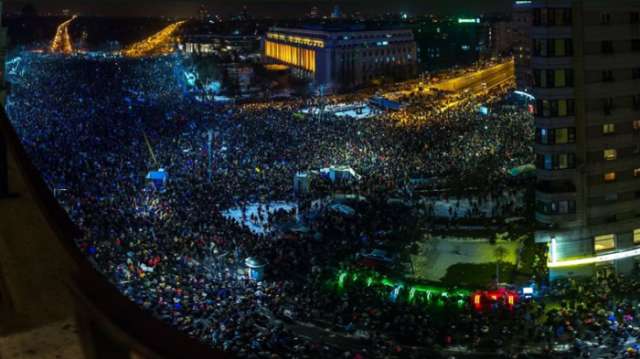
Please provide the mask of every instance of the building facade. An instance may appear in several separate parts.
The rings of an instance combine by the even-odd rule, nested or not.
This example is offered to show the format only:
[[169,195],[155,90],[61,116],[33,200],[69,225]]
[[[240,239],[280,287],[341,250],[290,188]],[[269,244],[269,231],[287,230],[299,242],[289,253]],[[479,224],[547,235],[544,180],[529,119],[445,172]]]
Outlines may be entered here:
[[411,30],[399,29],[388,30],[359,28],[352,26],[339,26],[341,27],[312,29],[272,28],[267,32],[263,42],[263,53],[266,62],[285,64],[293,68],[295,73],[313,80],[315,84],[338,89],[353,88],[366,84],[375,79],[382,77],[391,77],[398,80],[412,77],[416,70],[416,44]]
[[238,54],[248,54],[257,51],[260,43],[258,37],[254,35],[232,34],[189,34],[183,36],[181,50],[188,54],[195,54],[199,55],[231,53]]
[[549,244],[549,265],[551,277],[589,275],[599,272],[619,271],[626,272],[636,267],[640,252],[640,0],[620,0],[613,2],[594,0],[548,0],[532,2],[532,56],[531,65],[534,83],[536,138],[535,148],[537,159],[536,218],[540,226],[535,241]]
[[516,85],[519,90],[529,91],[533,85],[533,76],[531,68],[531,28],[533,20],[533,13],[531,7],[533,1],[527,0],[519,0],[514,3],[512,14],[511,27],[513,38],[513,54],[515,62],[516,80]]
[[418,47],[419,71],[435,71],[447,69],[453,66],[469,66],[478,61],[491,58],[491,44],[490,35],[493,31],[489,23],[479,18],[438,18],[430,16],[420,18],[410,25],[413,30]]

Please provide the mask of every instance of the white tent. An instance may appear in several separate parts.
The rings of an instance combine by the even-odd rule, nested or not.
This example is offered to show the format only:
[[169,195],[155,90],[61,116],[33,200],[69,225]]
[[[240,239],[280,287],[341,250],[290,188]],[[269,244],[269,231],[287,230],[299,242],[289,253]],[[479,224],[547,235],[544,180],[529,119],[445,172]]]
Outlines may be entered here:
[[333,204],[329,206],[330,211],[331,210],[340,213],[346,216],[352,216],[355,214],[355,210],[349,206],[342,204]]
[[361,176],[354,171],[351,167],[345,166],[332,166],[330,167],[321,169],[319,174],[323,177],[328,178],[331,182],[342,181],[356,181],[360,180]]

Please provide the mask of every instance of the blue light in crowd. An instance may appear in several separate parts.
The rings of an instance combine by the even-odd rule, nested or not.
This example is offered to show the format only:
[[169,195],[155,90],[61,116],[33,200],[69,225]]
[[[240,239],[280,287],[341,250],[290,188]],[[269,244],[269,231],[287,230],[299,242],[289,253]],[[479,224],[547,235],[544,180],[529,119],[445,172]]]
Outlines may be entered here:
[[208,83],[206,87],[207,91],[213,93],[219,93],[221,89],[221,83],[218,81],[213,81],[209,83]]
[[184,75],[185,77],[188,85],[191,86],[195,86],[195,83],[197,78],[196,74],[190,72],[186,72],[185,70]]

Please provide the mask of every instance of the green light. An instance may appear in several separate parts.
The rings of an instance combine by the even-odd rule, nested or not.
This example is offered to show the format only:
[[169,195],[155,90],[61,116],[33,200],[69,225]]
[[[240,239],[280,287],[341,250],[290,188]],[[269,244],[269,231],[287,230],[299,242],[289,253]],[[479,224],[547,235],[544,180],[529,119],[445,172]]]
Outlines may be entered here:
[[[440,307],[445,305],[446,298],[453,297],[456,301],[458,307],[463,307],[466,299],[471,295],[471,291],[464,289],[455,289],[449,292],[445,288],[429,285],[417,284],[409,287],[409,292],[405,298],[410,303],[415,303],[417,293],[426,293],[426,302]],[[405,284],[400,281],[395,281],[385,277],[379,277],[379,274],[374,274],[366,277],[366,286],[371,287],[374,283],[393,288],[393,296],[398,297],[402,289],[405,288]],[[355,283],[360,278],[365,278],[362,273],[356,273],[348,271],[339,271],[337,280],[339,290],[342,290],[350,279]]]
[[383,278],[381,282],[383,285],[393,287],[395,286],[393,282],[386,278]]
[[461,24],[480,23],[480,19],[478,18],[458,18],[458,23]]
[[339,288],[344,288],[345,280],[347,276],[348,273],[346,272],[342,272],[339,277],[338,284]]

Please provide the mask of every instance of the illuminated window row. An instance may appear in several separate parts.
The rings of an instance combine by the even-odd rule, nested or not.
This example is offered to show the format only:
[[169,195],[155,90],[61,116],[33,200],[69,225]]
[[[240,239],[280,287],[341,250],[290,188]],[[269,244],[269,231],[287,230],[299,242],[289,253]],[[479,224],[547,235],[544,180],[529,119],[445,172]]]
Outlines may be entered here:
[[267,33],[267,37],[271,39],[283,41],[290,43],[300,44],[303,45],[315,47],[324,48],[324,41],[316,39],[301,37],[297,36],[287,35],[276,33]]
[[[551,246],[551,261],[547,264],[549,268],[556,268],[577,266],[611,261],[640,255],[640,249],[638,247],[624,251],[609,253],[601,253],[604,252],[608,252],[616,249],[616,241],[617,239],[615,234],[605,234],[605,235],[594,236],[594,250],[597,254],[596,256],[576,259],[561,260],[557,260],[557,246],[554,239],[552,239]],[[637,245],[640,244],[640,229],[633,229],[633,243]]]
[[315,57],[315,50],[301,48],[269,41],[265,41],[265,56],[276,59],[283,62],[315,73],[316,68]]
[[[614,234],[607,234],[594,237],[594,248],[595,252],[599,252],[611,250],[616,249],[617,236]],[[640,244],[640,228],[633,230],[633,244]]]
[[[604,182],[606,183],[610,183],[615,182],[617,178],[617,174],[614,170],[610,172],[605,172],[603,178],[604,176]],[[640,178],[640,168],[637,168],[633,169],[633,176],[636,178]]]

